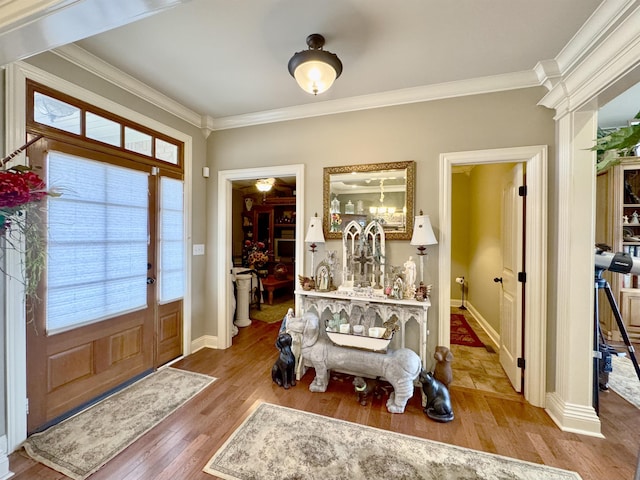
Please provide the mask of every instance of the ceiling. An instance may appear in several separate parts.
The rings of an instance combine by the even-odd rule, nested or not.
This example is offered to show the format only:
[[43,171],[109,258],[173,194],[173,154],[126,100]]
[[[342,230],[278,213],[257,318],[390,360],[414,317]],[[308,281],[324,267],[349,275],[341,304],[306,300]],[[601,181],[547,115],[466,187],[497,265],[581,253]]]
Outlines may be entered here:
[[[597,7],[602,0],[405,0],[391,4],[388,0],[242,0],[191,0],[163,12],[77,42],[79,46],[200,114],[220,118],[436,84],[530,71],[541,61],[555,58]],[[344,72],[327,93],[315,97],[302,91],[287,71],[287,61],[297,51],[306,49],[305,38],[312,33],[322,33],[326,39],[325,49],[337,54],[343,62]]]
[[[272,118],[283,109],[317,108],[314,112],[330,111],[334,105],[351,101],[363,109],[415,100],[415,90],[438,86],[443,91],[459,91],[459,85],[479,84],[500,89],[541,85],[535,69],[539,62],[554,61],[603,0],[404,0],[392,3],[387,0],[116,0],[48,0],[54,6],[37,21],[27,17],[21,30],[0,16],[0,62],[12,61],[11,51],[31,54],[75,41],[74,49],[92,54],[176,102],[200,117],[223,121],[260,113]],[[339,55],[345,69],[329,91],[316,97],[302,91],[287,71],[288,60],[295,52],[306,49],[305,38],[312,33],[320,33],[326,37],[325,49]],[[608,123],[624,124],[640,110],[640,88],[635,89],[633,99],[625,98],[604,112]],[[47,48],[34,46],[40,38]]]

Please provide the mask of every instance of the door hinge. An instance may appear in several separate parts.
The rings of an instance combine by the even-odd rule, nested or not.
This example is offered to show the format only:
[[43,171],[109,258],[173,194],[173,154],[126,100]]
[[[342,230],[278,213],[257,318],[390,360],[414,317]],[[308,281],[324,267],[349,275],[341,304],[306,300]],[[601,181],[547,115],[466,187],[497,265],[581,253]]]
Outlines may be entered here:
[[526,283],[526,272],[518,272],[518,281],[522,283]]
[[520,186],[518,189],[518,195],[522,197],[526,196],[527,194],[527,187],[526,185],[524,186]]
[[29,400],[27,397],[25,400],[25,411],[28,416],[29,413]]
[[521,357],[520,356],[517,360],[517,367],[523,369],[525,368],[525,359]]

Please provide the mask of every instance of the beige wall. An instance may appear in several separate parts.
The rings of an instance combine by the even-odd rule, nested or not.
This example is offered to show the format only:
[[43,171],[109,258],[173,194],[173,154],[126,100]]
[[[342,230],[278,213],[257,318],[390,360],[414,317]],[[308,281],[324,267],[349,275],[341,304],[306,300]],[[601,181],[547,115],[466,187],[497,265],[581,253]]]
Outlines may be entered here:
[[474,168],[471,175],[470,211],[471,217],[469,283],[469,301],[482,317],[496,332],[500,334],[500,285],[493,282],[493,278],[501,276],[502,266],[502,190],[509,177],[513,164],[496,164],[494,165],[484,165]]
[[[543,144],[554,145],[554,129],[553,112],[536,104],[545,91],[542,87],[369,110],[214,132],[208,139],[207,158],[213,173],[220,170],[305,163],[305,185],[304,198],[307,219],[299,219],[307,224],[309,215],[322,211],[322,167],[409,160],[417,161],[416,209],[430,215],[435,233],[439,235],[438,203],[439,199],[439,154],[449,152]],[[433,307],[429,317],[432,342],[437,336],[437,289],[438,247],[430,246],[424,281],[435,284],[431,297]],[[401,266],[410,254],[415,256],[416,251],[407,241],[389,241],[387,248],[388,263]],[[212,212],[216,212],[217,186],[209,182],[208,201]],[[216,280],[209,274],[208,294],[211,308],[215,307]],[[340,241],[329,241],[323,248],[340,249]],[[207,326],[207,334],[216,335],[216,327],[214,321]],[[215,225],[209,225],[208,235],[215,235]],[[220,212],[213,216],[225,215]]]
[[[462,294],[460,285],[455,282],[456,277],[465,277],[466,282],[469,277],[469,245],[470,223],[469,200],[470,186],[470,173],[468,170],[463,173],[456,173],[452,175],[452,201],[451,210],[452,214],[451,231],[451,277],[450,284],[451,298],[454,299],[453,304],[458,307],[461,303]],[[466,296],[464,300],[469,300]]]
[[[197,244],[206,244],[206,216],[207,206],[206,197],[207,179],[201,176],[202,167],[206,165],[206,142],[202,133],[199,129],[168,113],[72,64],[51,53],[43,53],[27,60],[28,63],[108,99],[116,102],[192,137],[193,141],[193,160],[192,165],[193,177],[191,185],[186,185],[185,189],[192,189],[192,210],[191,214],[192,230],[192,243]],[[205,320],[205,284],[206,262],[202,261],[193,261],[191,281],[192,295],[192,338],[198,338],[206,333]],[[213,253],[207,251],[207,256]],[[207,180],[213,182],[214,178]]]

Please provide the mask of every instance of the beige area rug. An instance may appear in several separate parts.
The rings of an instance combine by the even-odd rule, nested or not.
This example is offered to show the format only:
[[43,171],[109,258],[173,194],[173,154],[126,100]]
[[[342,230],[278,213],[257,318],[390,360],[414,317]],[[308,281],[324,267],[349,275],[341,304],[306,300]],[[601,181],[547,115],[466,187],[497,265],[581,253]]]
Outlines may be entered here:
[[260,310],[252,308],[250,311],[250,319],[262,321],[268,323],[272,323],[281,322],[286,314],[289,308],[294,308],[294,301],[290,299],[280,302],[274,302],[273,306],[266,303],[261,304],[261,308]]
[[[640,379],[638,379],[635,369],[631,360],[628,356],[620,357],[616,356],[612,356],[613,365],[612,371],[609,375],[609,379],[608,384],[611,389],[631,403],[640,408]],[[637,353],[635,358],[638,358]]]
[[165,368],[146,377],[74,416],[42,432],[29,437],[23,445],[27,453],[36,460],[76,480],[82,480],[89,476],[186,402],[213,382],[215,378],[197,373],[171,368]]
[[252,479],[268,480],[305,479],[350,480],[354,479],[381,480],[397,479],[418,480],[472,480],[477,479],[490,480],[576,480],[581,478],[577,473],[418,438],[262,402],[207,463],[204,471],[227,480]]

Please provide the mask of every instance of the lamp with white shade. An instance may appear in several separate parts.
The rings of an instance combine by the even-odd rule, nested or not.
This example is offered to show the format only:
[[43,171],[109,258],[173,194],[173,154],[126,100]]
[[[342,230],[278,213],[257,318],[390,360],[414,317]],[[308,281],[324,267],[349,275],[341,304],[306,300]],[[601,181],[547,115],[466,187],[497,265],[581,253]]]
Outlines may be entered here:
[[311,276],[314,277],[314,257],[317,245],[325,242],[323,232],[321,219],[316,213],[314,217],[311,217],[305,240],[306,243],[310,243],[311,255]]
[[424,282],[424,261],[423,259],[426,254],[425,250],[427,245],[432,245],[438,243],[433,231],[433,229],[428,215],[424,215],[422,210],[420,210],[420,214],[415,217],[413,235],[410,244],[418,247],[418,255],[420,260],[421,282]]

